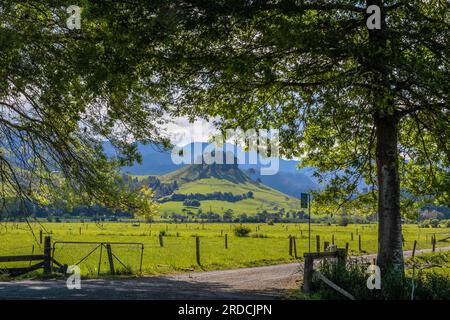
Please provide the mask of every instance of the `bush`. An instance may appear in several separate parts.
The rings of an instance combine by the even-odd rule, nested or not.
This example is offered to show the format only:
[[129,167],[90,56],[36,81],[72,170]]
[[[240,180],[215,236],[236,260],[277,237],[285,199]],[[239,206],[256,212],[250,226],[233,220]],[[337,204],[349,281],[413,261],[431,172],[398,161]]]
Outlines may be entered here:
[[340,226],[347,226],[349,223],[349,219],[346,217],[339,217],[337,223]]
[[251,231],[251,229],[247,227],[236,227],[234,230],[234,232],[235,236],[240,237],[244,237],[248,236]]
[[424,228],[438,228],[439,226],[439,220],[435,219],[427,219],[423,221],[419,224],[419,227]]
[[428,222],[429,221],[424,221],[419,224],[419,228],[429,228],[430,226]]
[[183,205],[189,207],[200,207],[201,205],[200,201],[199,201],[195,199],[187,199],[183,201]]
[[440,221],[437,219],[432,219],[430,223],[431,227],[434,228],[439,228]]

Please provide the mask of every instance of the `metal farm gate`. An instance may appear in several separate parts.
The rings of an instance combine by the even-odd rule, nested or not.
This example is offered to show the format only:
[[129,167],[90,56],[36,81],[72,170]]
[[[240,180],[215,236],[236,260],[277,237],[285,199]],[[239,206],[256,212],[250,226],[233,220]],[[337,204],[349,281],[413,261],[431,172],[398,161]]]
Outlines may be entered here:
[[67,265],[76,265],[89,274],[101,274],[103,264],[107,265],[108,274],[114,275],[138,273],[142,273],[142,268],[144,248],[144,244],[135,242],[95,242],[55,241],[52,247],[52,257],[64,262]]

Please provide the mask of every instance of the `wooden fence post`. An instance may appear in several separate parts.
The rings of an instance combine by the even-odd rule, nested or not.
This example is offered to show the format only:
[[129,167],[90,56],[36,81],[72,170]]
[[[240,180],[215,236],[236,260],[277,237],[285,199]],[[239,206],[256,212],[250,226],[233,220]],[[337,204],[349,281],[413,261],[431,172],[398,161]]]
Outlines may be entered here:
[[313,269],[313,259],[311,255],[305,253],[304,256],[304,276],[303,281],[304,279],[303,286],[303,292],[307,294],[311,292],[312,286],[312,279],[314,270]]
[[110,243],[107,243],[106,245],[106,249],[108,257],[109,264],[110,268],[110,274],[113,275],[115,274],[114,265],[113,257],[112,252],[111,246]]
[[297,259],[298,258],[297,253],[296,242],[296,238],[294,237],[296,236],[292,237],[293,245],[294,257]]
[[196,240],[196,260],[198,265],[201,266],[200,259],[200,239],[197,235]]
[[43,242],[43,232],[41,228],[40,230],[40,244],[44,243]]
[[332,235],[332,245],[336,244],[335,243],[335,237],[333,233]]
[[345,246],[345,250],[348,255],[349,247],[349,243],[347,242]]
[[44,240],[44,264],[43,269],[44,267],[44,273],[47,274],[51,273],[51,238],[50,236],[46,236]]
[[225,234],[224,245],[225,243],[225,249],[229,248],[228,247],[228,236],[229,235]]
[[358,235],[358,244],[359,252],[363,251],[362,250],[362,246],[361,235]]
[[100,275],[101,265],[102,260],[103,248],[103,243],[101,243],[100,246],[99,262],[98,267],[98,275]]
[[433,254],[435,252],[436,240],[435,234],[432,238],[432,250]]
[[292,256],[293,248],[293,239],[289,234],[289,256]]
[[415,256],[416,247],[417,243],[417,240],[414,240],[412,254],[413,259]]
[[329,246],[329,242],[328,241],[324,241],[324,251],[328,251],[327,250]]
[[316,251],[319,252],[320,252],[320,236],[318,235],[316,235]]
[[[33,243],[32,248],[31,255],[34,255],[35,247]],[[31,266],[31,261],[30,259],[29,266]]]
[[351,233],[351,241],[353,241],[354,240],[353,233],[352,231]]
[[164,247],[164,243],[163,236],[160,232],[159,237],[159,241],[160,247]]

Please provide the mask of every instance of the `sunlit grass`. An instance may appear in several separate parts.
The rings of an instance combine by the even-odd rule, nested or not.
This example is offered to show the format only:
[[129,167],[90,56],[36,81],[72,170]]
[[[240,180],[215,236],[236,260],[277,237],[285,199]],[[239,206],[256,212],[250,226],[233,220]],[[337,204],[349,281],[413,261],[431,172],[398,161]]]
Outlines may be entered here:
[[[157,274],[179,272],[190,270],[209,270],[256,266],[297,261],[295,257],[289,255],[289,236],[296,236],[297,258],[302,259],[303,253],[308,251],[308,224],[243,224],[252,230],[250,236],[241,238],[234,236],[233,229],[240,224],[213,223],[164,224],[160,223],[149,224],[117,223],[106,223],[99,225],[91,222],[87,223],[43,223],[44,234],[52,236],[52,242],[56,242],[54,256],[61,263],[70,265],[78,262],[91,251],[96,248],[97,244],[64,244],[57,241],[116,242],[144,243],[142,274]],[[322,251],[324,241],[331,243],[334,234],[334,243],[343,248],[348,242],[351,255],[376,252],[377,246],[377,225],[349,225],[345,227],[312,224],[311,251],[316,252],[316,235],[320,236]],[[31,224],[36,240],[25,223],[2,223],[0,229],[0,255],[20,255],[41,253],[43,249],[39,242],[39,231],[42,227],[37,223]],[[416,225],[404,225],[403,232],[405,240],[404,250],[412,249],[414,240],[418,241],[417,249],[427,248],[431,247],[431,238],[434,233],[439,241],[450,234],[450,228],[428,229],[420,228]],[[135,272],[139,271],[141,249],[140,245],[126,245],[112,244],[113,252],[125,266]],[[100,247],[79,265],[84,275],[97,275],[100,262],[101,274],[108,272],[109,266],[105,248],[102,252],[102,257],[100,261]],[[201,266],[196,264],[195,235],[200,237],[200,254]],[[165,232],[164,247],[160,247],[158,235],[161,231]],[[119,262],[115,260],[116,270],[125,269]],[[437,246],[449,246],[449,242],[437,242]],[[225,233],[228,237],[228,250],[224,245]],[[358,249],[358,241],[361,235],[362,253]],[[0,263],[0,268],[13,265]],[[256,234],[264,236],[256,239]]]

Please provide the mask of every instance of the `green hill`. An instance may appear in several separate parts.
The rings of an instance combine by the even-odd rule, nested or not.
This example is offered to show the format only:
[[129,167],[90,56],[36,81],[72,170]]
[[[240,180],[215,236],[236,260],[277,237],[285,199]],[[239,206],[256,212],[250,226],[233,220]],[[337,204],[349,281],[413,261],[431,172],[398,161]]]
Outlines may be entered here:
[[173,193],[186,195],[193,194],[198,194],[207,195],[215,192],[228,193],[235,195],[241,195],[251,192],[253,197],[234,202],[218,200],[200,200],[200,207],[185,206],[182,201],[170,201],[162,203],[161,212],[164,216],[175,214],[186,214],[190,212],[194,214],[212,212],[222,215],[227,209],[232,209],[235,217],[242,214],[253,215],[264,210],[270,213],[276,213],[282,211],[300,211],[300,205],[298,200],[258,182],[253,181],[238,168],[237,165],[221,164],[214,164],[210,165],[202,164],[196,164],[187,166],[163,176],[159,177],[161,183],[170,183],[177,182],[179,188]]

